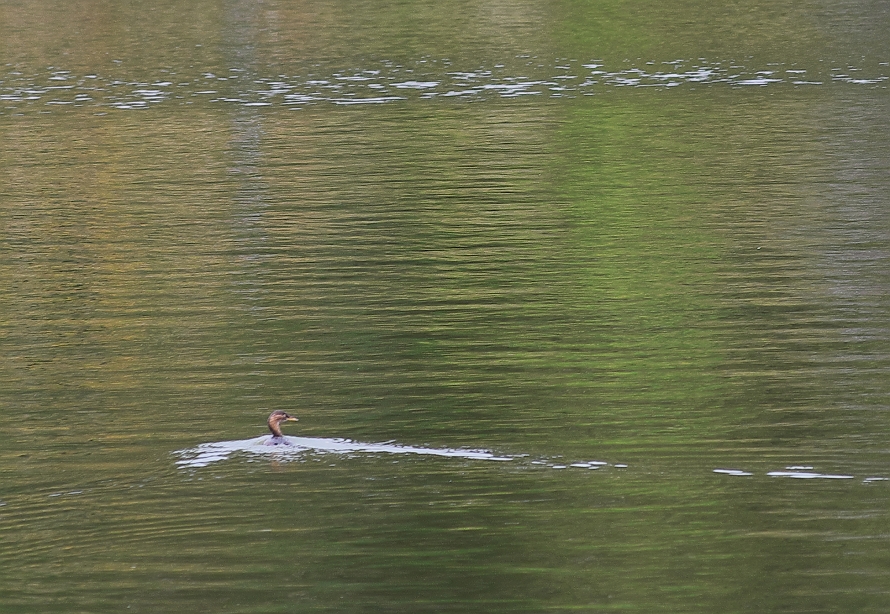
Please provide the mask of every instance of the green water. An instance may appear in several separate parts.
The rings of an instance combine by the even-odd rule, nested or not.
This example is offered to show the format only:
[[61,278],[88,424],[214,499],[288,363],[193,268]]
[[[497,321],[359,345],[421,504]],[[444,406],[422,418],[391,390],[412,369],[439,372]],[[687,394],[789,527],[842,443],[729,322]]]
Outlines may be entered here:
[[[890,14],[880,3],[682,4],[597,2],[231,2],[0,2],[0,612],[885,612],[890,608],[888,418],[890,407],[890,96]],[[263,454],[238,443],[264,434],[266,416],[275,408],[300,416],[289,435],[454,451],[457,456],[316,450]],[[205,443],[235,450],[209,463],[183,462]],[[512,460],[499,462],[459,456],[462,450],[487,450]]]

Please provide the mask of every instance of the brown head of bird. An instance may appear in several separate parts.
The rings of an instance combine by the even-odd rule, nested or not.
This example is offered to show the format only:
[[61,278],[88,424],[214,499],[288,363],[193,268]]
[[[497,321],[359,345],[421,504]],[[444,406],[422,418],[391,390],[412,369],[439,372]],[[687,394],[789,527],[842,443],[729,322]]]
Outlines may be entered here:
[[280,425],[283,422],[299,421],[296,417],[291,416],[282,410],[276,410],[271,413],[267,421],[268,427],[274,437],[279,438],[283,437]]

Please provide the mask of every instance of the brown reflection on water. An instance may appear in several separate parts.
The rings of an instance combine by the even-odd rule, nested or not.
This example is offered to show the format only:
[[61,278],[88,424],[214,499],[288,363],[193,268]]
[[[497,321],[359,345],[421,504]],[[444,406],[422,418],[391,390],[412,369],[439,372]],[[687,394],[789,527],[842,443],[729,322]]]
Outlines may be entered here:
[[[225,148],[225,132],[207,116],[202,123],[192,116],[189,122],[121,117],[117,119],[71,116],[68,128],[63,121],[16,123],[4,129],[4,223],[10,259],[2,269],[3,284],[14,291],[4,295],[8,329],[16,349],[7,364],[37,399],[48,393],[59,399],[110,398],[154,386],[168,373],[174,380],[186,378],[217,352],[212,347],[228,307],[225,293],[228,235],[226,168],[220,151]],[[99,402],[91,411],[116,409]]]

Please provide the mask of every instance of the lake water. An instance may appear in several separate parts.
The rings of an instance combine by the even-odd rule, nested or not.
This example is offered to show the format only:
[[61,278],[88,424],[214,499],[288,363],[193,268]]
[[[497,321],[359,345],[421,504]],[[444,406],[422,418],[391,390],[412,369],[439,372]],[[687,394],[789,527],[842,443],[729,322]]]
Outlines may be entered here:
[[[880,2],[702,3],[447,0],[436,2],[254,1],[132,2],[0,2],[0,612],[691,612],[888,612],[890,596],[890,10]],[[292,446],[265,446],[266,416],[281,408],[301,419],[284,427]]]

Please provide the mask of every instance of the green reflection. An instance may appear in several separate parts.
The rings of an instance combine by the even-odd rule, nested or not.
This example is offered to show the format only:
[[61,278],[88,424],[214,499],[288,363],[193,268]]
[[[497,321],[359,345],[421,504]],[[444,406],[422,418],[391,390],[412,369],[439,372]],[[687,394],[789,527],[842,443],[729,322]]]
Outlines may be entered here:
[[[184,99],[141,112],[99,107],[20,108],[5,98],[0,124],[0,470],[0,600],[5,611],[397,611],[880,612],[886,610],[886,483],[862,478],[884,474],[887,388],[886,90],[831,83],[822,88],[699,86],[681,88],[594,88],[589,98],[425,99],[373,107],[262,108]],[[562,60],[668,61],[711,53],[727,65],[754,49],[784,66],[843,60],[890,30],[860,2],[837,8],[623,4],[226,2],[119,4],[4,6],[2,54],[9,70],[100,72],[139,87],[158,74],[244,74],[227,92],[278,73],[294,76],[430,58],[430,74],[504,63],[512,74]],[[429,446],[480,447],[527,457],[497,464],[454,459],[308,455],[291,463],[241,456],[190,472],[176,468],[176,449],[260,435],[267,412],[280,407],[299,414],[301,434]],[[854,480],[791,480],[765,476],[790,465],[856,476]],[[580,460],[608,461],[602,470],[551,467]],[[748,469],[750,478],[713,474],[714,468]],[[861,32],[844,47],[838,33]]]

